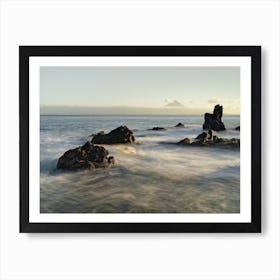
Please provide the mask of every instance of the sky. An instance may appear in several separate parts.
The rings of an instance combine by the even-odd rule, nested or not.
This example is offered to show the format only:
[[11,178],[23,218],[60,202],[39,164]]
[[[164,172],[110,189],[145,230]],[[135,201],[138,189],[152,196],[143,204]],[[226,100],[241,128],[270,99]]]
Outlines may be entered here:
[[235,67],[40,67],[40,98],[41,114],[203,114],[207,112],[211,112],[216,104],[221,104],[224,108],[224,114],[239,114],[240,108],[240,67]]

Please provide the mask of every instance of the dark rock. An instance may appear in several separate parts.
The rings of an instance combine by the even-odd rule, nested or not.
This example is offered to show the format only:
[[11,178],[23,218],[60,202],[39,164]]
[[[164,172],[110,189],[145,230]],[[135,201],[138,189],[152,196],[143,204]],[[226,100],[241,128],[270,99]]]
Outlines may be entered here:
[[239,126],[234,129],[240,131],[240,126]]
[[194,139],[198,140],[202,140],[203,141],[207,138],[207,134],[208,133],[204,132],[200,134]]
[[207,133],[205,132],[202,133],[197,136],[193,142],[190,142],[190,139],[186,138],[178,142],[177,144],[182,144],[194,146],[218,146],[227,147],[225,146],[234,147],[239,147],[240,145],[240,139],[236,138],[230,138],[232,139],[224,138],[220,138],[215,135],[213,135],[213,131],[211,130],[210,129]]
[[109,156],[108,161],[110,164],[114,165],[115,164],[115,160],[113,156]]
[[215,118],[220,120],[222,119],[223,111],[223,106],[222,106],[218,104],[214,107],[213,116],[214,114]]
[[208,146],[212,145],[219,146],[232,146],[239,147],[240,145],[240,139],[234,138],[229,139],[227,138],[219,138],[218,136],[214,135],[212,130],[209,130],[208,133],[203,132],[194,139],[197,141],[192,142],[191,145],[198,146]]
[[191,145],[196,146],[216,146],[227,147],[225,146],[234,147],[240,147],[240,139],[234,138],[228,139],[230,138],[218,138],[216,135],[212,140],[204,141],[195,141],[191,143]]
[[184,139],[178,142],[177,144],[184,145],[190,145],[190,143],[191,143],[189,138],[184,138]]
[[153,131],[162,130],[167,130],[165,128],[161,127],[154,127],[151,129],[148,130],[155,130]]
[[113,130],[107,134],[101,133],[96,134],[98,135],[94,135],[91,141],[92,143],[97,144],[119,144],[132,143],[136,140],[135,139],[133,135],[133,132],[125,126],[121,126]]
[[212,130],[209,130],[207,134],[207,140],[210,140],[214,137],[213,132]]
[[183,125],[180,121],[175,127],[185,127],[184,124]]
[[219,104],[214,107],[213,114],[207,113],[205,113],[204,118],[203,130],[204,129],[210,129],[216,131],[221,131],[225,130],[225,127],[222,121],[223,110],[223,106],[220,106]]
[[213,132],[214,131],[210,130],[206,133],[207,132],[204,132],[198,135],[195,139],[195,140],[202,141],[207,141],[212,140],[213,136]]
[[104,147],[95,145],[89,142],[87,142],[82,146],[66,151],[59,159],[57,163],[57,169],[70,170],[81,170],[85,169],[92,170],[98,168],[103,168],[112,166],[114,163],[114,157],[108,157],[109,153]]

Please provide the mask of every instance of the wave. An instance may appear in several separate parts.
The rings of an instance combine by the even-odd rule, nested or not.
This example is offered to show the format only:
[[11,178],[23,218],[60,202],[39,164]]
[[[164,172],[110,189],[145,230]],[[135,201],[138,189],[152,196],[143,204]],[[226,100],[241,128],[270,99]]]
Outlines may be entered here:
[[[226,178],[220,174],[226,171],[222,169],[219,171],[215,170],[199,176],[195,174],[190,174],[189,170],[185,170],[185,174],[171,172],[167,174],[160,172],[155,172],[156,168],[152,169],[147,168],[143,171],[136,168],[118,166],[109,170],[97,170],[97,172],[83,171],[75,173],[64,173],[53,176],[41,176],[41,212],[76,213],[192,213],[239,213],[239,180],[238,176],[231,176]],[[226,172],[238,172],[238,166],[227,167]]]
[[[180,116],[175,118],[159,117],[153,121],[149,118],[134,117],[128,120],[128,127],[133,128],[136,140],[141,145],[103,145],[116,160],[115,167],[90,171],[64,172],[56,171],[56,164],[59,157],[67,150],[72,149],[92,139],[90,135],[101,130],[107,132],[119,126],[119,119],[107,116],[106,118],[99,117],[98,122],[93,122],[94,117],[75,118],[55,117],[49,118],[45,117],[40,121],[42,126],[40,148],[40,202],[41,212],[56,213],[164,213],[237,213],[240,209],[240,154],[239,149],[210,149],[198,147],[183,147],[166,143],[175,143],[187,137],[192,139],[202,132],[201,118],[193,118],[189,123]],[[223,132],[216,132],[218,137],[231,138],[239,138],[240,132],[233,129],[229,129]],[[160,126],[168,128],[163,131],[157,131],[147,130],[154,126]],[[234,117],[229,120],[232,128],[240,120]],[[179,121],[186,126],[181,128],[174,127]]]

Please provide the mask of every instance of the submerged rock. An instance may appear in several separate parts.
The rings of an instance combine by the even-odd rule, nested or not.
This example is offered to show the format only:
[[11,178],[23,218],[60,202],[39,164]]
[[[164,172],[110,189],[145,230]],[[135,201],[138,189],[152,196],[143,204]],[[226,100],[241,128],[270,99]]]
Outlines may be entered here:
[[135,137],[133,136],[133,132],[126,126],[121,126],[117,128],[106,134],[102,131],[103,132],[96,134],[98,135],[94,135],[91,141],[92,143],[97,144],[120,144],[131,143],[135,142]]
[[115,161],[113,156],[108,157],[109,153],[104,147],[95,145],[89,142],[87,142],[82,146],[66,151],[58,160],[57,165],[57,169],[70,170],[82,170],[86,169],[91,170],[98,168],[105,168],[114,165]]
[[212,140],[202,141],[195,141],[190,144],[193,146],[227,146],[236,147],[240,147],[240,139],[236,138],[219,138],[216,136],[214,136]]
[[210,130],[207,132],[208,133],[204,132],[200,134],[195,138],[193,142],[191,142],[189,138],[186,138],[178,142],[177,144],[195,146],[222,146],[239,147],[240,145],[240,139],[236,138],[230,138],[232,139],[226,138],[220,138],[215,135],[213,135],[213,131],[211,130]]
[[238,126],[234,129],[240,131],[240,126]]
[[204,132],[198,135],[195,139],[196,140],[203,141],[212,140],[213,136],[213,132],[214,131],[210,130],[206,133],[207,132]]
[[175,127],[185,127],[184,124],[183,125],[180,121]]
[[204,129],[208,129],[216,131],[221,131],[225,130],[225,127],[222,121],[223,110],[223,106],[220,106],[218,103],[214,108],[213,112],[212,114],[208,113],[205,113],[204,118],[203,130]]
[[189,145],[191,143],[189,138],[184,138],[184,139],[178,142],[177,144],[184,145]]
[[154,127],[151,129],[148,130],[155,130],[153,131],[162,130],[166,130],[166,128],[160,127]]

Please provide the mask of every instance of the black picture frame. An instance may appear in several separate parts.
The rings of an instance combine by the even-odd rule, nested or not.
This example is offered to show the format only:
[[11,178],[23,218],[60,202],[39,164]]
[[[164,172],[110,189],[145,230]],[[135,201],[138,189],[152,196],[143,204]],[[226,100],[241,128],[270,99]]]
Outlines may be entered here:
[[[257,233],[261,232],[261,46],[19,46],[19,88],[20,106],[19,110],[20,122],[20,233],[72,232],[81,233],[85,232],[106,233],[177,233],[182,232],[202,233],[219,232],[224,233],[251,232]],[[147,56],[199,56],[203,57],[210,56],[247,56],[251,58],[251,223],[245,223],[141,223],[33,223],[29,221],[29,133],[30,129],[29,124],[29,98],[33,98],[29,94],[29,58],[33,56]]]

